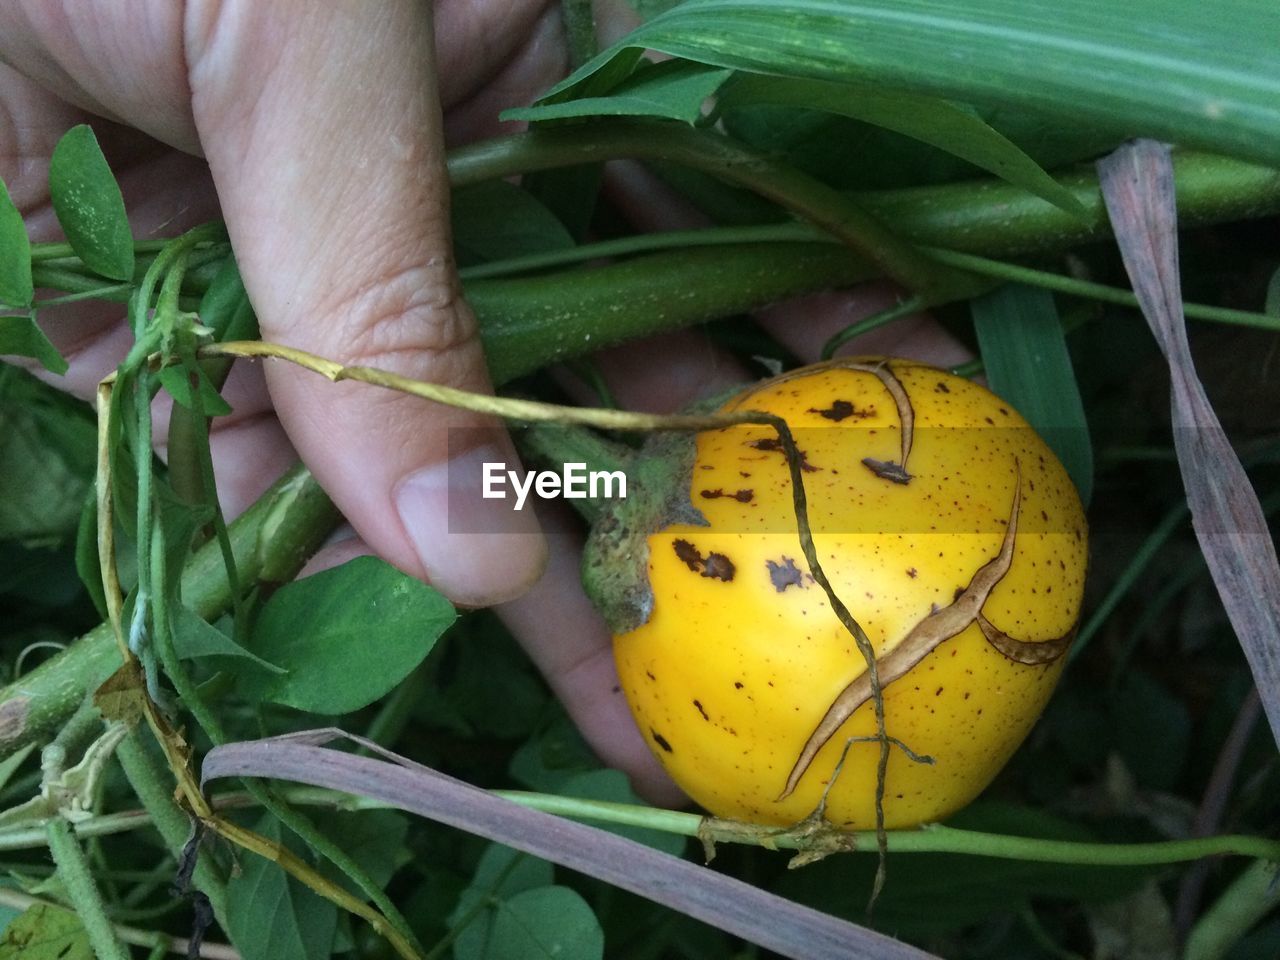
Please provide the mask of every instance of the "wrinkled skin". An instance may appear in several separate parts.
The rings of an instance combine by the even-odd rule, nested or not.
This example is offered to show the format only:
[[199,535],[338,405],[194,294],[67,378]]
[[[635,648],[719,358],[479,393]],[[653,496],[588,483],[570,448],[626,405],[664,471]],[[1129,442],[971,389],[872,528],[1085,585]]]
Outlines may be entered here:
[[[59,136],[73,124],[91,119],[123,187],[136,237],[165,237],[220,215],[226,222],[265,338],[333,357],[474,390],[491,390],[470,310],[459,297],[450,252],[445,147],[505,132],[495,118],[503,107],[527,103],[568,69],[559,7],[544,0],[440,0],[432,6],[407,0],[304,2],[300,0],[152,0],[123,4],[101,0],[9,0],[0,7],[0,170],[36,241],[58,237],[47,194],[47,159]],[[580,532],[571,518],[547,510],[539,523],[527,517],[505,535],[459,536],[446,530],[443,477],[448,428],[483,425],[474,416],[351,384],[334,385],[279,364],[236,366],[227,387],[234,414],[214,422],[213,446],[222,502],[231,516],[242,510],[300,455],[349,519],[353,536],[328,548],[313,567],[370,551],[437,586],[457,603],[498,607],[603,761],[630,772],[639,790],[657,801],[679,799],[636,732],[617,688],[606,629],[577,584]],[[749,375],[697,333],[680,333],[598,359],[622,404],[666,411]],[[72,366],[58,384],[82,397],[123,358],[130,339],[118,305],[85,304],[44,311],[41,323]],[[814,297],[763,311],[762,324],[804,359],[812,359],[829,333],[893,301],[894,291],[880,287]],[[633,165],[618,163],[607,179],[614,199],[645,230],[699,222]],[[961,349],[919,316],[873,334],[848,349],[904,353],[946,365],[964,358]],[[635,23],[622,0],[596,3],[600,38],[608,43]],[[490,423],[488,459],[517,460],[505,431]],[[157,438],[164,438],[168,409],[156,404]]]

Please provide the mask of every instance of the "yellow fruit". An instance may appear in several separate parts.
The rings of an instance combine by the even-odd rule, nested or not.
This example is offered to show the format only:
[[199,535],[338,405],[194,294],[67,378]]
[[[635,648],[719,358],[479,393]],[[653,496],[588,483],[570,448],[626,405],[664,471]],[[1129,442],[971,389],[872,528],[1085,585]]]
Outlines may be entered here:
[[[1075,488],[1052,452],[1009,405],[978,385],[917,362],[870,357],[813,366],[764,382],[732,398],[722,409],[768,411],[787,420],[802,454],[811,527],[822,568],[877,652],[888,735],[933,763],[919,762],[894,745],[887,768],[884,811],[890,829],[939,820],[971,801],[1006,763],[1047,703],[1078,621],[1086,561],[1086,522]],[[617,670],[638,725],[661,763],[688,794],[715,815],[768,824],[793,824],[816,810],[849,741],[847,758],[829,793],[825,816],[842,829],[872,829],[879,748],[865,661],[808,569],[797,532],[786,459],[771,427],[750,425],[705,432],[688,441],[678,496],[600,524],[615,553],[635,552],[646,576],[629,588],[630,616],[613,613]]]

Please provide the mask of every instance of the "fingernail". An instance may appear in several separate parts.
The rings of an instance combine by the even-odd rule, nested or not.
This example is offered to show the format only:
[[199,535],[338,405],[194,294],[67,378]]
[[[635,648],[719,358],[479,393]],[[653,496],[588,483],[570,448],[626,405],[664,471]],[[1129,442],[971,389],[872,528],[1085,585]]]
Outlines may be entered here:
[[[511,499],[484,498],[485,463],[500,465],[488,469],[523,473],[511,442],[505,438],[468,447],[446,461],[428,466],[403,478],[393,494],[398,514],[432,585],[456,603],[468,606],[488,606],[519,596],[540,578],[548,557],[545,541],[530,503],[517,512]],[[451,435],[451,449],[459,446]]]

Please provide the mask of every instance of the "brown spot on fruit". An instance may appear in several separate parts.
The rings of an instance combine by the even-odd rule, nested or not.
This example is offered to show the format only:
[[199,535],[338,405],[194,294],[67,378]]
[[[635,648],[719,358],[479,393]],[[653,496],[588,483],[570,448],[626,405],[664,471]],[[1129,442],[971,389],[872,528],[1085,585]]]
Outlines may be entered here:
[[671,745],[663,736],[656,731],[651,729],[650,732],[655,743],[664,751],[668,753],[674,753],[673,747]]
[[[775,437],[749,441],[748,446],[758,450],[782,453],[785,459],[785,452],[781,440]],[[800,467],[805,472],[815,472],[820,469],[808,463],[806,453],[797,447],[797,453],[800,459]]]
[[693,571],[697,572],[701,569],[702,561],[702,556],[693,544],[686,540],[678,539],[673,542],[673,547],[677,557]]
[[935,392],[939,392],[941,393],[948,394],[951,392],[948,386],[940,381],[935,384]]
[[771,582],[775,590],[780,593],[784,592],[787,587],[794,585],[802,589],[804,586],[802,573],[791,558],[784,555],[780,564],[770,560],[765,561]]
[[703,577],[729,582],[733,580],[736,572],[735,566],[731,560],[723,554],[712,552],[705,559],[702,572]]
[[741,503],[748,503],[753,499],[754,493],[752,489],[740,489],[735,492],[727,493],[722,489],[713,490],[701,490],[700,495],[705,499],[731,498]]
[[697,710],[704,720],[709,722],[710,719],[708,714],[699,700],[696,699],[692,701],[693,705]]
[[906,570],[906,575],[912,579],[916,579],[918,576],[918,571],[915,567],[911,567]]
[[839,422],[852,416],[861,419],[874,415],[874,408],[858,411],[850,401],[839,399],[832,402],[830,407],[825,409],[809,408],[808,412],[815,413],[824,418],[835,422]]

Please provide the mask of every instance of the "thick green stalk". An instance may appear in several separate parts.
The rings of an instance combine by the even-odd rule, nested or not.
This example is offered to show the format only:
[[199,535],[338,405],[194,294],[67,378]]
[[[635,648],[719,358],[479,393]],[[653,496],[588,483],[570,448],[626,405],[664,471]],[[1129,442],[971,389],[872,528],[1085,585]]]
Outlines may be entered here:
[[[174,799],[173,776],[147,749],[148,735],[135,728],[118,746],[117,754],[132,789],[146,810],[172,856],[177,860],[181,855],[190,836],[192,824],[190,818],[180,810]],[[224,930],[228,929],[226,906],[226,881],[205,851],[197,859],[193,877],[195,887],[207,896],[216,919]]]
[[[834,245],[801,242],[806,226],[791,224],[772,227],[786,237],[775,243],[733,243],[663,252],[596,269],[576,269],[525,279],[473,279],[464,290],[476,311],[494,379],[499,384],[544,366],[626,339],[734,314],[800,293],[853,284],[880,274],[872,263]],[[994,179],[863,194],[861,203],[904,237],[929,246],[995,257],[1062,249],[1110,236],[1094,173],[1089,169],[1058,178],[1089,211],[1089,222],[1080,221],[1026,191]],[[1174,157],[1180,223],[1191,226],[1263,216],[1280,211],[1280,172],[1216,156],[1187,152]],[[538,169],[630,155],[613,144],[564,139],[559,130],[547,130],[535,141],[498,140],[457,151],[450,161],[455,180],[462,184],[521,172],[521,161],[535,161]],[[36,285],[69,291],[100,290],[105,299],[126,301],[130,291],[69,267],[35,264]],[[634,253],[668,238],[628,238],[616,253]],[[197,297],[208,283],[199,276],[189,277],[188,293]],[[197,303],[188,297],[184,309]]]
[[625,158],[673,162],[705,172],[754,191],[837,238],[877,265],[880,271],[913,291],[924,292],[949,287],[961,277],[927,258],[867,210],[859,198],[841,192],[791,166],[784,164],[720,134],[676,123],[609,118],[588,124],[576,124],[536,130],[460,148],[449,157],[449,172],[453,183],[458,186],[508,175],[564,166],[576,162],[596,162],[607,159]]
[[[121,663],[110,626],[103,624],[0,691],[0,757],[7,756],[25,744],[50,739],[82,703],[85,695],[108,677]],[[337,520],[337,512],[309,473],[300,466],[293,468],[231,526],[231,537],[239,570],[247,583],[256,580],[286,582],[325,537]],[[183,601],[202,616],[213,617],[227,609],[231,599],[218,545],[211,542],[195,553],[182,574]]]
[[59,816],[51,819],[46,825],[50,854],[57,868],[57,875],[77,916],[84,928],[95,955],[101,960],[129,960],[128,952],[116,935],[77,838],[66,820]]
[[1218,960],[1228,954],[1232,948],[1259,920],[1280,903],[1280,858],[1274,856],[1269,860],[1258,860],[1245,869],[1201,918],[1193,929],[1186,945],[1185,960]]
[[735,313],[805,292],[850,285],[880,275],[873,265],[840,246],[820,243],[752,244],[670,251],[596,268],[527,278],[479,281],[465,286],[465,293],[477,314],[494,383],[502,384],[555,361],[585,354],[610,344]]

